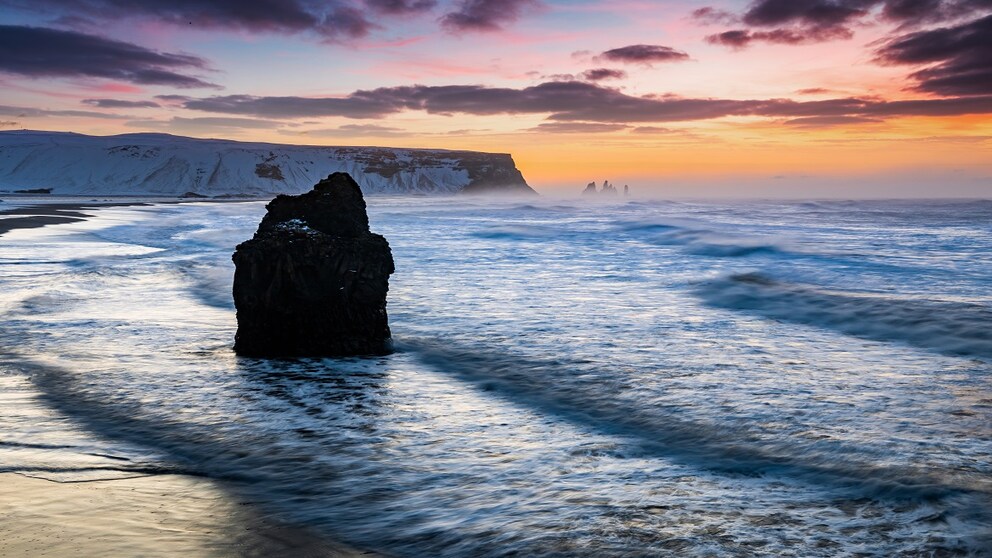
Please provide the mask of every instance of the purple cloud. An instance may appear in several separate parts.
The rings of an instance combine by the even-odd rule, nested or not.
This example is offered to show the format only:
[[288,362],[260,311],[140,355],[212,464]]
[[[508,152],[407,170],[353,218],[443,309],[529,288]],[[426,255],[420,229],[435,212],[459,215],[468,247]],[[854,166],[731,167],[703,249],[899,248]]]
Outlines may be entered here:
[[611,79],[623,79],[627,77],[627,73],[625,71],[617,69],[601,68],[587,70],[581,74],[585,80],[592,81],[599,81]]
[[719,9],[712,7],[703,7],[695,10],[690,14],[690,18],[695,21],[704,25],[725,24],[731,24],[738,23],[739,18],[729,11]]
[[423,13],[431,11],[438,3],[434,0],[365,0],[365,5],[378,13],[392,15],[405,15]]
[[20,9],[39,12],[46,15],[59,14],[61,21],[116,20],[124,17],[139,18],[200,29],[222,29],[291,34],[310,32],[331,39],[364,37],[377,25],[365,17],[369,11],[389,15],[406,14],[434,3],[415,0],[368,0],[364,3],[353,0],[325,0],[318,2],[306,0],[32,0],[4,0],[0,3]]
[[63,110],[49,110],[30,107],[21,107],[4,105],[0,105],[0,116],[11,116],[21,118],[69,117],[111,119],[127,119],[132,117],[127,116],[91,111]]
[[599,55],[599,59],[624,63],[633,63],[648,64],[666,62],[676,62],[688,60],[690,56],[686,53],[666,46],[657,45],[637,44],[608,50]]
[[0,71],[31,77],[88,77],[113,79],[146,85],[164,85],[182,88],[219,88],[215,85],[179,71],[204,70],[207,64],[203,59],[189,55],[158,52],[133,44],[75,32],[35,27],[0,25]]
[[134,101],[111,99],[84,99],[81,103],[101,108],[157,108],[161,105],[152,101]]
[[930,65],[914,73],[909,76],[918,82],[917,90],[946,95],[983,95],[992,94],[992,14],[985,17],[953,26],[927,30],[898,36],[885,43],[876,53],[878,62],[890,65]]
[[813,28],[842,26],[867,15],[878,0],[759,0],[751,5],[741,18],[747,25],[764,27],[797,24]]
[[515,22],[521,17],[526,10],[541,5],[537,0],[461,0],[455,10],[444,15],[441,19],[442,26],[452,32],[481,31],[493,31],[502,29],[505,25]]
[[848,39],[852,37],[852,32],[845,27],[824,27],[811,29],[793,28],[782,28],[766,31],[732,30],[707,36],[706,41],[712,44],[717,44],[737,49],[744,49],[754,42],[764,42],[776,44],[787,44],[791,45],[821,42],[834,39]]
[[739,49],[744,48],[754,42],[765,42],[783,44],[800,44],[852,38],[854,26],[871,23],[877,16],[905,27],[937,22],[979,17],[992,10],[992,3],[988,0],[757,0],[752,2],[740,17],[740,21],[747,26],[708,36],[707,41],[714,44],[721,44]]

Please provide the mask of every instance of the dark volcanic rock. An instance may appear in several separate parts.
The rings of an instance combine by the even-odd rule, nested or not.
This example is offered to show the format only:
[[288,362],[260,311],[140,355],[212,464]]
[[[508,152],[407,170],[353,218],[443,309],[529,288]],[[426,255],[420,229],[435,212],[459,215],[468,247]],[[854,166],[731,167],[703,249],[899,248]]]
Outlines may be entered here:
[[460,152],[458,168],[467,170],[470,181],[460,193],[467,194],[501,194],[534,195],[538,194],[526,182],[522,174],[516,167],[512,157],[508,154],[482,154],[467,152]]
[[385,310],[389,276],[395,268],[386,238],[370,232],[365,203],[358,185],[347,173],[334,173],[316,185],[312,191],[298,196],[279,195],[267,205],[267,212],[253,238],[239,245],[233,256],[235,265],[234,294],[238,323],[235,351],[241,355],[266,357],[295,356],[335,356],[385,354],[390,351],[390,333]]

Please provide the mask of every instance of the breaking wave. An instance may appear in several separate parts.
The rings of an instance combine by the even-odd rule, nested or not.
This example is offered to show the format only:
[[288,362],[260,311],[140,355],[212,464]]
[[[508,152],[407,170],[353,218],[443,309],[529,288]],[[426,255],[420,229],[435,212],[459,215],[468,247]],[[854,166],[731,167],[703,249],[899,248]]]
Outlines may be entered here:
[[944,354],[992,359],[992,309],[985,305],[967,302],[955,302],[828,290],[810,286],[776,281],[756,273],[733,275],[708,282],[700,286],[696,292],[703,301],[712,306],[751,313],[776,320],[831,329],[852,336],[884,342],[900,342]]
[[793,251],[779,243],[766,238],[727,233],[702,227],[701,223],[684,220],[675,220],[644,219],[622,222],[619,226],[620,230],[648,243],[659,245],[681,246],[687,253],[701,256],[734,258],[762,254],[782,254]]
[[562,232],[553,228],[539,225],[523,224],[506,225],[492,226],[480,231],[476,231],[470,234],[475,237],[486,239],[511,240],[526,240],[549,239],[561,236]]

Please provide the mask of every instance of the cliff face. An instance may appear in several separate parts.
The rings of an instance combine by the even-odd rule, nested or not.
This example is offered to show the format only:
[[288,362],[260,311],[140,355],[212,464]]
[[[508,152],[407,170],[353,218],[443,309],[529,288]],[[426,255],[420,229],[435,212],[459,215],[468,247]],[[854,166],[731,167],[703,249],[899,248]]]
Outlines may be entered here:
[[365,147],[326,147],[234,142],[226,140],[205,140],[158,134],[131,134],[103,137],[56,132],[0,131],[0,190],[52,188],[52,194],[177,196],[188,193],[206,196],[231,195],[266,196],[307,192],[319,180],[335,172],[346,172],[355,176],[364,194],[535,193],[527,184],[510,155],[460,151]]

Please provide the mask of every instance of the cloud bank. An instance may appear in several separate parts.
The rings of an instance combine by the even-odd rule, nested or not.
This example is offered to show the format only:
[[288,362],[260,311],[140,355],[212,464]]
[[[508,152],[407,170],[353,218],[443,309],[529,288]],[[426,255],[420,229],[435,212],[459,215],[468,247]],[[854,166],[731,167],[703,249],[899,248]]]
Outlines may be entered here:
[[851,38],[855,27],[869,24],[878,19],[899,25],[903,28],[953,21],[981,16],[992,10],[992,3],[988,0],[756,0],[741,14],[735,15],[709,7],[694,10],[692,18],[703,24],[719,23],[743,26],[707,36],[708,42],[740,49],[757,42],[785,44],[801,44]]
[[779,118],[820,117],[847,117],[880,118],[908,116],[945,116],[969,114],[992,114],[992,95],[955,98],[896,101],[852,97],[803,102],[787,99],[748,100],[643,96],[632,96],[617,90],[592,83],[576,81],[554,81],[520,89],[465,85],[434,86],[418,85],[361,90],[344,97],[317,98],[307,97],[274,97],[239,95],[216,96],[185,101],[184,107],[191,110],[277,119],[340,117],[356,119],[376,119],[406,111],[421,111],[433,114],[450,115],[547,114],[550,121],[619,124],[705,120],[733,116],[755,116]]

